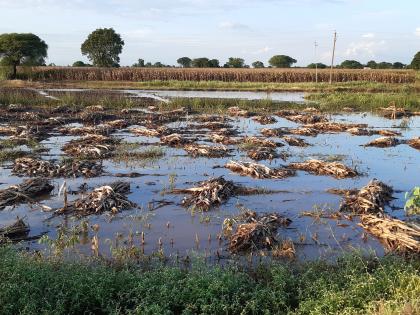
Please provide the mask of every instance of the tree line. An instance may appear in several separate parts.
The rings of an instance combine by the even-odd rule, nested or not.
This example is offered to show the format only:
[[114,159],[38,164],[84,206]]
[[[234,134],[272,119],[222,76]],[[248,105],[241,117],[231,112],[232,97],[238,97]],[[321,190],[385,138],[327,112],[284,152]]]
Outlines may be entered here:
[[[0,65],[12,66],[12,77],[16,78],[17,66],[21,65],[34,66],[40,66],[45,65],[45,60],[47,56],[48,45],[40,38],[37,35],[29,33],[8,33],[4,34],[0,34]],[[119,67],[120,60],[119,56],[122,52],[125,43],[119,34],[112,28],[101,28],[93,31],[81,45],[81,53],[88,58],[91,64],[84,63],[83,61],[76,61],[72,66],[79,67],[91,66],[100,67]],[[244,59],[237,57],[231,57],[222,65],[218,59],[210,59],[206,57],[196,58],[193,59],[186,57],[180,57],[177,61],[178,66],[186,68],[192,67],[199,68],[217,68],[221,67],[230,68],[265,68],[263,61],[256,61],[249,65],[245,63]],[[366,67],[373,69],[402,69],[407,68],[420,69],[420,50],[414,57],[410,65],[406,65],[400,62],[377,62],[372,60],[365,64],[355,60],[345,60],[336,68],[351,69],[362,69]],[[268,60],[268,67],[283,68],[289,68],[298,61],[288,55],[275,55]],[[173,67],[160,62],[152,63],[139,58],[138,62],[132,65],[134,67]],[[313,63],[306,66],[309,68],[326,68],[327,65],[320,63]]]

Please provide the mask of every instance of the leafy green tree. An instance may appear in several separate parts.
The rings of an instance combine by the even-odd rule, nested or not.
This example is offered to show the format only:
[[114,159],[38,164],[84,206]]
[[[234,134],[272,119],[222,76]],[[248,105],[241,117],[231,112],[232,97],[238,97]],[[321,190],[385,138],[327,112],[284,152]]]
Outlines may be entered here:
[[377,67],[377,62],[373,60],[371,60],[367,62],[366,66],[372,69],[376,69]]
[[188,57],[182,57],[178,59],[177,62],[179,65],[185,68],[187,68],[191,67],[192,63],[192,60]]
[[103,67],[118,67],[120,59],[119,56],[121,54],[124,43],[120,35],[116,33],[114,29],[110,28],[104,28],[102,29],[98,29],[92,32],[81,46],[81,50],[82,54],[87,56],[92,62],[94,66]]
[[410,68],[418,70],[420,69],[420,51],[416,53],[410,65]]
[[405,68],[406,65],[400,62],[394,62],[392,66],[393,69],[401,69]]
[[327,68],[327,65],[326,65],[322,63],[312,63],[308,65],[307,68],[316,69],[314,68],[323,69]]
[[345,60],[340,64],[340,68],[347,69],[363,69],[364,67],[361,63],[355,60]]
[[202,58],[197,58],[192,60],[192,66],[196,68],[204,68],[209,67],[209,59],[204,57],[200,57]]
[[2,63],[8,65],[12,66],[13,70],[12,75],[12,79],[16,78],[17,66],[24,64],[40,65],[45,64],[45,59],[47,56],[48,45],[37,36],[30,33],[8,33],[0,35],[0,58],[2,59]]
[[255,68],[264,68],[264,63],[260,61],[256,61],[252,63],[252,67]]
[[272,57],[271,57],[269,61],[269,63],[272,67],[281,68],[290,68],[292,64],[296,63],[298,61],[286,55],[276,55]]
[[165,67],[165,65],[164,64],[160,62],[155,62],[157,63],[154,63],[153,67],[160,68]]
[[227,63],[226,64],[227,67],[232,68],[243,68],[245,66],[245,62],[244,59],[236,57],[230,57]]
[[220,67],[219,62],[219,60],[217,59],[212,59],[208,61],[208,66],[212,68],[216,68]]
[[132,65],[134,66],[131,67],[145,67],[145,61],[142,59],[138,59],[138,62]]
[[75,67],[88,67],[92,65],[85,63],[82,61],[77,61],[75,62],[74,62],[72,66]]
[[391,64],[393,63],[385,62],[380,62],[379,64],[378,62],[377,68],[380,69],[391,69],[393,65]]

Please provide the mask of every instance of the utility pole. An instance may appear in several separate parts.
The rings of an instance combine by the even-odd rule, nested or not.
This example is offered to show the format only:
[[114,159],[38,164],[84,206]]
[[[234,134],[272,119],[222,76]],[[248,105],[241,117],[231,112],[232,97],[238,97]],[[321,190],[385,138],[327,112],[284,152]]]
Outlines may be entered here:
[[334,31],[334,35],[333,48],[331,64],[330,73],[329,84],[332,84],[332,79],[333,67],[334,63],[335,51],[337,37],[337,33],[338,32]]
[[317,47],[318,45],[316,41],[314,42],[315,58],[315,68],[316,84],[318,81],[318,76],[317,61]]

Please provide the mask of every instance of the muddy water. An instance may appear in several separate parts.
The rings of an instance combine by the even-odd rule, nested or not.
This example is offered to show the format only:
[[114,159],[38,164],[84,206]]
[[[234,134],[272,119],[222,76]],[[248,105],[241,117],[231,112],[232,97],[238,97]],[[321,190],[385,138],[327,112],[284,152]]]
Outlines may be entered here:
[[[367,184],[370,179],[377,178],[396,189],[391,207],[385,209],[393,216],[404,219],[404,193],[419,184],[420,166],[420,156],[418,151],[404,144],[389,148],[377,148],[360,146],[379,136],[351,136],[348,132],[307,137],[302,136],[311,146],[305,148],[286,146],[276,149],[288,153],[290,157],[286,162],[280,159],[260,162],[271,167],[279,167],[288,163],[313,158],[325,160],[339,158],[344,164],[354,167],[364,175],[356,178],[339,180],[326,176],[318,176],[299,171],[297,176],[279,180],[265,179],[254,179],[237,175],[222,167],[229,159],[249,161],[245,152],[235,149],[233,157],[212,159],[188,157],[184,150],[164,147],[165,157],[157,160],[134,162],[123,162],[103,161],[107,175],[91,179],[66,179],[68,187],[74,190],[85,182],[92,188],[118,179],[111,175],[117,173],[138,172],[145,176],[124,179],[131,183],[130,200],[138,204],[140,208],[121,212],[117,216],[101,215],[86,217],[90,225],[99,224],[100,253],[109,255],[110,249],[126,245],[129,233],[134,234],[134,244],[140,249],[140,233],[145,232],[144,253],[153,253],[160,249],[159,242],[161,238],[163,253],[168,254],[191,255],[195,253],[215,257],[215,252],[226,254],[226,240],[218,241],[216,236],[221,233],[222,223],[225,218],[239,214],[242,207],[259,212],[276,212],[291,219],[291,226],[278,229],[279,239],[293,239],[299,259],[313,259],[319,257],[332,257],[354,248],[383,254],[382,245],[374,238],[363,239],[363,230],[357,226],[357,221],[324,219],[316,220],[310,217],[301,217],[300,212],[321,209],[337,210],[342,197],[325,192],[329,188],[359,188]],[[234,197],[220,207],[204,213],[192,212],[180,205],[183,195],[174,195],[167,192],[174,188],[185,188],[194,186],[196,182],[220,175],[236,183],[251,187],[257,187],[280,191],[272,194]],[[43,212],[36,206],[21,205],[0,211],[0,226],[10,223],[18,216],[27,218],[31,228],[30,235],[47,234],[52,238],[56,237],[56,228],[63,224],[70,227],[82,221],[69,216],[52,217],[51,213]],[[330,120],[343,122],[366,123],[375,128],[393,128],[399,125],[402,120],[390,120],[367,114],[331,115]],[[295,123],[276,117],[278,123],[263,126],[251,119],[238,118],[233,123],[243,135],[258,135],[261,128],[298,127]],[[43,159],[61,158],[61,144],[77,137],[55,135],[41,143],[50,149]],[[124,130],[113,134],[129,142],[145,142],[155,146],[160,142],[158,138],[136,136]],[[10,164],[2,165],[0,176],[0,189],[24,180],[11,175]],[[403,140],[420,136],[420,116],[410,120],[410,129],[395,128],[403,134]],[[53,196],[42,203],[55,209],[63,205],[63,198],[57,196],[58,189],[65,179],[55,179]],[[92,230],[84,243],[76,246],[83,253],[90,253],[90,239],[93,235]],[[28,242],[27,246],[36,249],[43,248],[36,242]],[[179,122],[169,126],[179,127],[189,123]],[[157,208],[161,201],[173,203]],[[69,196],[70,201],[77,196]]]
[[[304,103],[304,93],[300,92],[276,92],[242,91],[193,91],[149,90],[112,90],[115,92],[119,92],[131,97],[152,98],[160,101],[164,101],[173,98],[204,98],[227,99],[256,100],[269,100],[283,102]],[[50,91],[67,92],[78,92],[89,91],[84,89],[49,89],[41,92],[46,94]]]

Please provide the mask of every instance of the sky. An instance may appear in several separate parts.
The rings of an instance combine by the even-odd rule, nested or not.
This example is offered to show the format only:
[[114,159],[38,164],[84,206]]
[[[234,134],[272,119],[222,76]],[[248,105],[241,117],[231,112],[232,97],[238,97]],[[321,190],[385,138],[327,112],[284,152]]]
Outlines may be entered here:
[[370,60],[409,63],[420,48],[420,0],[218,0],[27,0],[0,0],[0,33],[34,33],[43,39],[49,46],[47,63],[66,66],[77,60],[87,61],[86,57],[81,55],[80,46],[89,34],[97,28],[112,27],[120,34],[125,42],[121,59],[121,66],[131,65],[141,58],[146,61],[175,65],[178,58],[183,56],[217,58],[223,63],[230,57],[241,57],[249,64],[257,60],[266,63],[271,56],[279,54],[288,55],[298,60],[296,65],[303,66],[313,62],[330,63],[334,31],[337,31],[336,64],[349,58],[365,62]]

